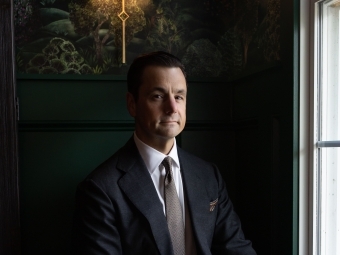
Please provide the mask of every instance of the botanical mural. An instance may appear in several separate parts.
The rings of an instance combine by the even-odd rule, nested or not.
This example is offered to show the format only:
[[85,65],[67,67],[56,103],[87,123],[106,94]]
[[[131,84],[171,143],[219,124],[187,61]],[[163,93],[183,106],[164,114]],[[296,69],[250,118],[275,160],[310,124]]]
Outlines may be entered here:
[[118,0],[14,0],[16,53],[17,73],[40,74],[69,74],[124,75],[133,59],[143,53],[158,50],[163,50],[171,53],[181,58],[185,65],[188,75],[194,77],[224,77],[228,79],[234,79],[259,68],[268,66],[280,60],[280,0]]

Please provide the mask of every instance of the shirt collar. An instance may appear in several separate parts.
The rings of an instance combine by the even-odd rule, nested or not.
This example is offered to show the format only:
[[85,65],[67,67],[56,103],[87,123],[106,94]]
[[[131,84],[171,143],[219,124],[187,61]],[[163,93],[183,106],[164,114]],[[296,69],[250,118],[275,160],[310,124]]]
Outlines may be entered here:
[[137,137],[136,133],[134,133],[134,140],[141,156],[147,168],[151,175],[156,169],[157,169],[164,159],[165,157],[170,156],[172,159],[174,166],[180,167],[177,150],[176,140],[174,137],[174,144],[168,155],[166,155],[160,152],[155,149],[144,143]]

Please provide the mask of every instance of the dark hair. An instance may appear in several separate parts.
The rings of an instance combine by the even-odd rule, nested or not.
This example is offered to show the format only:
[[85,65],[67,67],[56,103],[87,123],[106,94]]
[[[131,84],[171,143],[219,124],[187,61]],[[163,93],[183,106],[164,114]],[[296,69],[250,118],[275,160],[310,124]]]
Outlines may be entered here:
[[138,97],[139,88],[142,83],[142,79],[143,73],[145,68],[149,66],[175,67],[180,68],[183,73],[184,77],[186,77],[185,69],[179,58],[169,53],[162,51],[156,51],[158,52],[153,52],[146,54],[141,55],[136,58],[131,65],[128,71],[127,76],[127,82],[128,90],[134,97],[137,101]]

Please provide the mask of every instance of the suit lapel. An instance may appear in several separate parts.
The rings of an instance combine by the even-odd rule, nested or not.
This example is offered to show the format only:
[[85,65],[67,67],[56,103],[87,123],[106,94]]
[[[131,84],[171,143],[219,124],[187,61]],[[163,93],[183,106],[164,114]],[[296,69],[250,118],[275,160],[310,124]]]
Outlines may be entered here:
[[162,206],[149,173],[143,161],[133,140],[131,138],[122,151],[117,167],[127,173],[119,180],[118,184],[137,209],[144,215],[149,222],[156,243],[161,255],[168,255],[172,254],[172,248],[170,236],[167,225]]
[[204,180],[200,179],[196,172],[200,169],[200,165],[195,163],[197,161],[191,160],[185,154],[184,156],[185,152],[178,148],[178,152],[181,166],[181,170],[183,178],[184,190],[189,208],[190,208],[193,231],[197,238],[196,244],[203,254],[211,254],[209,249],[210,245],[207,242],[206,232],[208,228],[209,229],[207,220],[209,217],[209,206],[210,200],[205,185]]

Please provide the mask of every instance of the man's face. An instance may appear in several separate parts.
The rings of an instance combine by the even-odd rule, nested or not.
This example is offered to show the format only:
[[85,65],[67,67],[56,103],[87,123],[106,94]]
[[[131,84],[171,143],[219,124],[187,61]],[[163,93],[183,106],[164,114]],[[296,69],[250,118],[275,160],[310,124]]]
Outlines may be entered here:
[[186,102],[187,88],[185,78],[180,68],[175,67],[171,68],[167,67],[149,66],[144,69],[142,79],[142,83],[139,89],[139,94],[137,102],[129,92],[127,96],[128,109],[132,117],[135,117],[136,133],[139,139],[150,146],[156,148],[160,145],[164,145],[173,142],[173,138],[179,134],[184,128],[186,120]]

